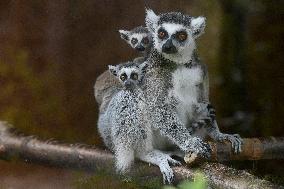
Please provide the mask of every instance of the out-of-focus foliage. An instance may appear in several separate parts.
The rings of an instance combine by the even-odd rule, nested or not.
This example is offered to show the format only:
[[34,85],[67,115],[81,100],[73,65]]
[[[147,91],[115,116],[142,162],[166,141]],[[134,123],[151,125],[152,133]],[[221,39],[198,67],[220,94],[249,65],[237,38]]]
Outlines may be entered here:
[[95,188],[93,187],[100,189],[111,188],[115,188],[136,189],[158,189],[162,187],[160,178],[149,178],[141,180],[142,179],[138,180],[134,178],[132,178],[120,177],[112,173],[108,173],[103,170],[100,171],[96,173],[96,174],[89,177],[83,176],[79,173],[78,172],[77,177],[74,181],[74,187],[80,189],[90,189]]
[[207,189],[208,185],[204,174],[199,172],[196,172],[193,181],[184,181],[181,183],[176,187],[170,186],[166,186],[162,188],[164,189]]

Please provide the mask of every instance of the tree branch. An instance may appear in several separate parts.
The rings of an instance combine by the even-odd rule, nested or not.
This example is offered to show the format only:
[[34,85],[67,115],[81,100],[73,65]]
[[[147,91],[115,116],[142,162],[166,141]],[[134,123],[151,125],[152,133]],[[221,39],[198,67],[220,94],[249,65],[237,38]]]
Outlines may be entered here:
[[[114,172],[113,160],[113,156],[110,152],[96,148],[82,145],[74,145],[60,144],[54,141],[42,141],[30,136],[16,136],[11,130],[11,126],[4,122],[0,122],[0,158],[8,160],[12,158],[22,160],[26,162],[36,163],[51,166],[62,167],[76,169],[80,169],[88,171],[97,171],[104,170],[113,173]],[[281,188],[280,186],[276,186],[269,182],[258,178],[244,171],[236,170],[228,167],[219,163],[202,163],[198,169],[204,172],[204,173],[208,179],[210,185],[222,188]],[[131,175],[140,178],[161,176],[159,169],[154,166],[150,166],[144,163],[140,162],[136,164],[137,168],[132,169]],[[175,182],[186,179],[192,179],[195,173],[195,169],[190,169],[185,166],[181,166],[173,168],[175,175]]]

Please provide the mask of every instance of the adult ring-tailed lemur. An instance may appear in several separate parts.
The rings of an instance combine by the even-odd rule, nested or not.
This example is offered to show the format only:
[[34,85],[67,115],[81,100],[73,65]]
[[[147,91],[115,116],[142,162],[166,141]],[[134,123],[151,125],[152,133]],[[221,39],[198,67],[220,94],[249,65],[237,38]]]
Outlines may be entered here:
[[240,152],[242,140],[238,134],[231,135],[229,134],[224,134],[220,132],[214,115],[214,110],[209,102],[209,89],[208,72],[206,66],[200,62],[197,56],[195,39],[199,37],[204,32],[205,24],[205,17],[199,17],[195,18],[178,12],[174,12],[157,15],[151,10],[146,10],[146,25],[152,36],[153,40],[153,48],[147,60],[150,66],[146,76],[146,87],[145,92],[148,105],[145,111],[150,113],[147,115],[157,135],[155,138],[157,147],[162,148],[164,143],[170,142],[176,144],[183,152],[192,152],[208,158],[210,151],[209,146],[200,139],[208,135],[214,140],[220,141],[229,140],[232,144],[235,153]]
[[220,133],[216,122],[214,119],[214,111],[210,111],[208,88],[208,74],[205,66],[199,62],[198,58],[195,51],[195,39],[203,33],[205,25],[205,19],[202,17],[195,18],[179,13],[168,13],[159,15],[155,15],[152,10],[147,10],[146,23],[154,40],[154,47],[149,54],[148,62],[150,63],[149,73],[146,77],[147,88],[145,89],[148,106],[145,110],[149,112],[150,124],[154,124],[154,131],[156,135],[154,138],[155,146],[162,149],[170,143],[174,143],[186,152],[192,152],[208,157],[210,149],[199,137],[209,134],[215,140],[230,140],[236,152],[240,151],[241,140],[238,135],[229,135]]

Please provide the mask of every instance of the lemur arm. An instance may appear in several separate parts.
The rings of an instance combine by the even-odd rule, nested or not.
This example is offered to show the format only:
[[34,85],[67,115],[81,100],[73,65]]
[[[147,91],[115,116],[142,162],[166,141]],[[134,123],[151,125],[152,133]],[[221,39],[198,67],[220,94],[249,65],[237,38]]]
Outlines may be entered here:
[[186,152],[193,152],[207,158],[210,156],[210,150],[211,152],[210,146],[206,143],[203,142],[200,138],[191,136],[191,134],[189,131],[181,121],[178,116],[176,112],[176,107],[171,103],[157,103],[160,104],[164,104],[160,107],[155,106],[152,110],[151,113],[153,122],[152,124],[154,128],[159,130],[161,134],[162,135],[167,137],[182,150]]

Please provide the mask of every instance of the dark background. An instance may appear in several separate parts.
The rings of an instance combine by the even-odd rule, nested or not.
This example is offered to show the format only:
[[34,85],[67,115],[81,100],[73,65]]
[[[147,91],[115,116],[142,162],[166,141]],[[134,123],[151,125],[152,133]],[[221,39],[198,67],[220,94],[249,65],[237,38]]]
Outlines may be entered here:
[[[198,39],[199,57],[209,66],[210,82],[210,98],[217,111],[217,119],[222,131],[232,133],[240,133],[242,137],[284,136],[284,101],[283,97],[284,87],[284,59],[283,55],[284,15],[284,1],[280,0],[269,1],[265,0],[220,0],[216,1],[200,0],[167,0],[159,1],[149,0],[145,1],[119,0],[62,0],[58,1],[52,0],[0,0],[0,119],[8,121],[24,133],[38,136],[45,139],[52,138],[68,142],[85,143],[102,146],[96,127],[98,109],[93,92],[93,86],[98,75],[107,69],[107,65],[114,64],[133,59],[139,55],[120,39],[117,29],[129,29],[144,24],[145,6],[152,8],[156,13],[172,11],[179,11],[196,16],[202,15],[207,17],[207,25],[205,34]],[[257,163],[248,162],[241,166],[255,169],[257,173],[263,174],[270,173],[271,169],[282,168],[278,173],[283,178],[283,166],[279,166],[279,162],[274,163],[269,162]],[[12,164],[13,169],[23,165]],[[29,167],[25,167],[23,171],[29,173]]]

